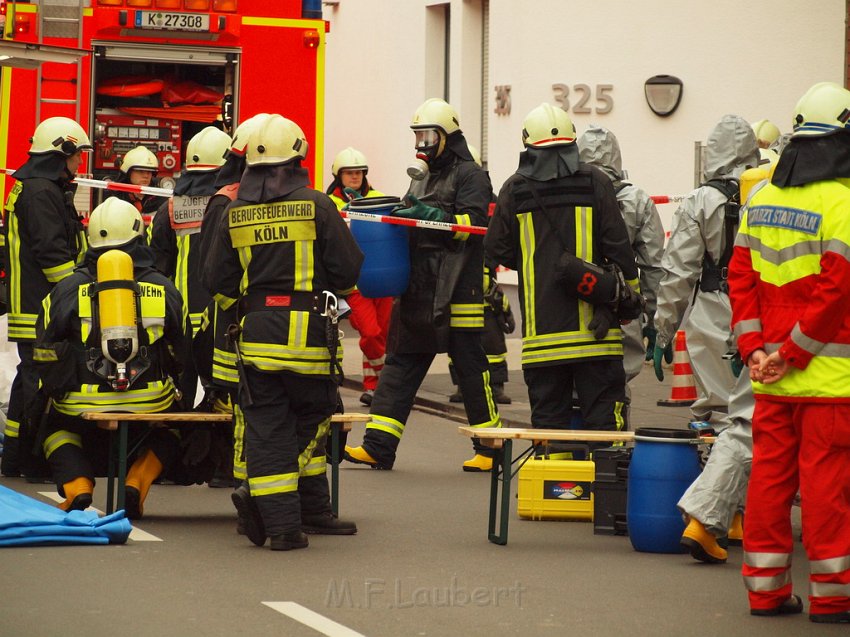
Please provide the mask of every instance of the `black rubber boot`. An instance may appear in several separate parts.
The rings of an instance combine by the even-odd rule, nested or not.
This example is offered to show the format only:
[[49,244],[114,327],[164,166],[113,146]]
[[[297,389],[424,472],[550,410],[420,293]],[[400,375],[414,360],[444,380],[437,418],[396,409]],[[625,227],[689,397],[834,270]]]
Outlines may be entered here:
[[248,487],[244,484],[233,491],[231,498],[238,515],[237,529],[242,528],[245,534],[251,542],[257,546],[263,546],[266,541],[266,535],[264,523],[262,517],[256,504],[250,494]]
[[270,539],[270,546],[271,550],[284,551],[296,549],[307,548],[309,543],[307,535],[300,531],[293,531],[288,533],[272,536]]
[[[767,609],[751,609],[750,614],[756,616],[771,616],[797,614],[801,613],[803,609],[803,604],[801,598],[796,595],[792,595],[781,603],[778,607]],[[850,619],[850,612],[847,617]],[[818,621],[813,619],[811,621]]]

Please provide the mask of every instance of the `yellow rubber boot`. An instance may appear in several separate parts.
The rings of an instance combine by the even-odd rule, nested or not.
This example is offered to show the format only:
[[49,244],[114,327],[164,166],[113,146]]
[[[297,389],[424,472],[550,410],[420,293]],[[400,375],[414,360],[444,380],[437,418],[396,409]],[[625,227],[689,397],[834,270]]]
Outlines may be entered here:
[[65,501],[60,504],[59,508],[65,511],[80,510],[84,510],[92,504],[93,482],[89,479],[85,477],[78,477],[71,481],[63,484],[65,496]]
[[472,458],[464,462],[462,468],[466,472],[488,472],[492,470],[493,462],[493,457],[477,454]]
[[734,516],[728,532],[729,545],[742,545],[744,531],[743,524],[743,514],[739,511]]
[[141,519],[143,515],[143,505],[153,481],[159,476],[163,469],[162,463],[151,450],[147,451],[133,463],[126,477],[125,504],[125,511],[128,518],[132,520]]
[[688,549],[692,557],[700,561],[708,563],[725,563],[727,559],[727,551],[722,548],[718,543],[714,535],[707,531],[703,525],[692,517],[682,536],[679,544]]
[[365,464],[375,468],[383,469],[384,468],[390,469],[392,467],[384,467],[361,446],[357,447],[353,447],[346,445],[344,449],[344,458],[349,461],[358,464]]

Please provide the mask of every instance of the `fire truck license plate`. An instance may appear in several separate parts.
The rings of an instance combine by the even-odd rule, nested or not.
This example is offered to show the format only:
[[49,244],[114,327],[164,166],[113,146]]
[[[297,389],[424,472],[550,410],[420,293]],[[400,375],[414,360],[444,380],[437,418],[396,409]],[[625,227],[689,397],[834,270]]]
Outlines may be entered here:
[[177,12],[137,11],[135,15],[135,28],[169,30],[192,31],[209,31],[210,25],[210,16],[206,14],[183,13]]

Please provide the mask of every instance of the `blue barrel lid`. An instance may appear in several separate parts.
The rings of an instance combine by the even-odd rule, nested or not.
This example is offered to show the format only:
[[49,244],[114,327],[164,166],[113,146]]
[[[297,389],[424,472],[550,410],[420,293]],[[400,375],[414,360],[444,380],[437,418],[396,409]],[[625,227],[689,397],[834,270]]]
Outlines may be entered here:
[[665,441],[675,441],[680,440],[685,441],[699,439],[699,431],[673,428],[649,427],[642,427],[635,430],[635,440],[657,439],[661,439]]
[[353,211],[373,213],[380,210],[391,210],[402,205],[401,199],[393,196],[381,196],[377,197],[366,197],[352,200],[348,205],[349,209]]

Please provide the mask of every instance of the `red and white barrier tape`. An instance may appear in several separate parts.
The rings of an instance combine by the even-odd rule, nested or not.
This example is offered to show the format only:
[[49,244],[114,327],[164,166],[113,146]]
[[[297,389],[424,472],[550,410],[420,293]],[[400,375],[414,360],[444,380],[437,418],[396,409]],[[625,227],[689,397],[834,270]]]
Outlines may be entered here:
[[[165,197],[173,197],[173,190],[148,186],[142,186],[131,184],[110,181],[90,179],[81,177],[77,177],[71,182],[80,185],[101,189]],[[15,170],[3,168],[0,171],[10,176],[14,176]]]
[[340,214],[345,218],[360,220],[369,222],[384,223],[395,225],[428,229],[482,235],[486,234],[487,228],[483,227],[422,220],[386,215],[378,215],[369,213],[350,211],[341,211]]

